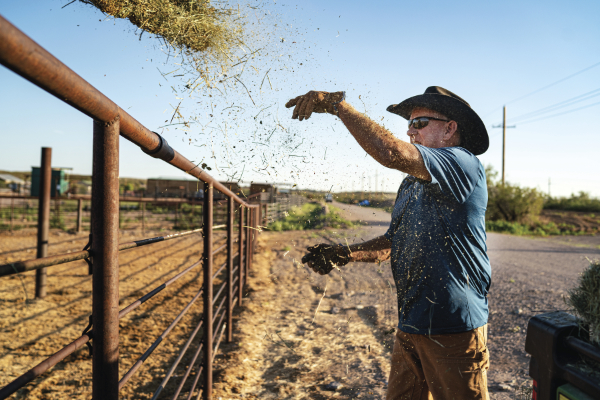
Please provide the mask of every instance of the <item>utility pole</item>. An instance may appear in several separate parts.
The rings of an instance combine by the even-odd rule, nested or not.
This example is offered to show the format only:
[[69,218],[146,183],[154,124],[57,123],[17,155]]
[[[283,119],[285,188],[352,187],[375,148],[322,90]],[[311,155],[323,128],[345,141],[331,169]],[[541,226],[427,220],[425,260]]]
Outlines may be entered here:
[[502,146],[502,175],[501,173],[502,179],[502,184],[504,187],[505,181],[505,166],[506,144],[506,128],[516,128],[516,125],[510,126],[506,126],[506,106],[503,106],[503,121],[501,125],[500,125],[493,126],[493,128],[497,128],[502,127],[503,131]]
[[503,106],[503,120],[502,127],[503,131],[502,152],[502,184],[504,187],[505,183],[505,164],[506,142],[506,106]]
[[548,183],[548,197],[551,197],[551,179],[549,176]]
[[375,184],[375,193],[377,196],[378,188],[378,172],[376,169]]

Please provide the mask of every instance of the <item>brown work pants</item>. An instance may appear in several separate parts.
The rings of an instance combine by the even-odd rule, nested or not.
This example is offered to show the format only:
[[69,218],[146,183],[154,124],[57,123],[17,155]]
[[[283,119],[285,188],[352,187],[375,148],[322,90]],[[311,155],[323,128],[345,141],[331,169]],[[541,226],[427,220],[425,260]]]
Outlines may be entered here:
[[392,355],[390,377],[387,391],[386,400],[489,400],[487,385],[487,370],[489,366],[489,357],[487,347],[487,324],[479,328],[467,332],[450,334],[430,335],[409,334],[398,330]]

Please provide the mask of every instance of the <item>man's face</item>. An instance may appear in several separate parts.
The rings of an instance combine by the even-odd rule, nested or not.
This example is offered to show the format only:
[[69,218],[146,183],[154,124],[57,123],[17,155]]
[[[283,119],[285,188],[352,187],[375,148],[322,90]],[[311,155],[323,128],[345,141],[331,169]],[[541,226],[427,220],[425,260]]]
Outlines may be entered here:
[[[449,146],[445,140],[446,136],[448,122],[434,120],[430,120],[427,126],[418,130],[411,126],[407,132],[408,135],[412,144],[419,144],[431,148],[440,148]],[[432,117],[442,119],[448,119],[447,117],[435,111],[425,108],[414,108],[409,119],[412,119],[420,117]]]

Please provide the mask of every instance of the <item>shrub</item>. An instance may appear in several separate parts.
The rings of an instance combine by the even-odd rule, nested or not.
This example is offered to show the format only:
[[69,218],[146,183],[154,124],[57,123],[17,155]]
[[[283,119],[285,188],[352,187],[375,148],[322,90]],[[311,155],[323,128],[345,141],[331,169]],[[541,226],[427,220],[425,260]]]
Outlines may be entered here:
[[577,195],[573,194],[568,198],[548,198],[544,205],[544,209],[589,212],[600,212],[600,199],[592,198],[588,192],[580,191]]
[[576,226],[562,223],[557,225],[554,222],[542,223],[536,221],[524,224],[517,222],[511,222],[502,220],[494,221],[487,220],[486,223],[486,231],[491,232],[498,232],[507,233],[515,235],[529,235],[538,236],[561,235],[581,235],[586,233],[581,231]]
[[542,194],[535,189],[529,188],[524,188],[507,183],[503,184],[494,180],[497,174],[492,168],[488,166],[486,172],[488,187],[488,204],[486,214],[486,220],[491,221],[495,221],[524,222],[535,218],[542,210],[544,202],[544,198]]
[[334,228],[348,228],[354,226],[351,222],[342,218],[334,207],[329,207],[329,213],[323,214],[321,205],[314,203],[307,203],[300,207],[294,207],[290,210],[288,215],[284,219],[275,221],[269,224],[267,230],[278,231],[297,230],[316,229],[320,229],[326,226]]
[[568,301],[582,321],[589,329],[590,337],[590,341],[600,347],[600,261],[596,260],[591,262],[589,268],[583,272],[579,280],[579,286],[569,291],[570,296]]

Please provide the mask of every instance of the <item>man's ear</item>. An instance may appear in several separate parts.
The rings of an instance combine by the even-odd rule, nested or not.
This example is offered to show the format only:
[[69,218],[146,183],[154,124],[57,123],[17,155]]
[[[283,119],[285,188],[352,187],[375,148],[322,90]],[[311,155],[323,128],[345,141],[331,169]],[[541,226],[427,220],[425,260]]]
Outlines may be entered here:
[[458,126],[457,122],[452,120],[446,126],[445,139],[446,141],[451,140],[454,135],[457,131],[458,130]]

